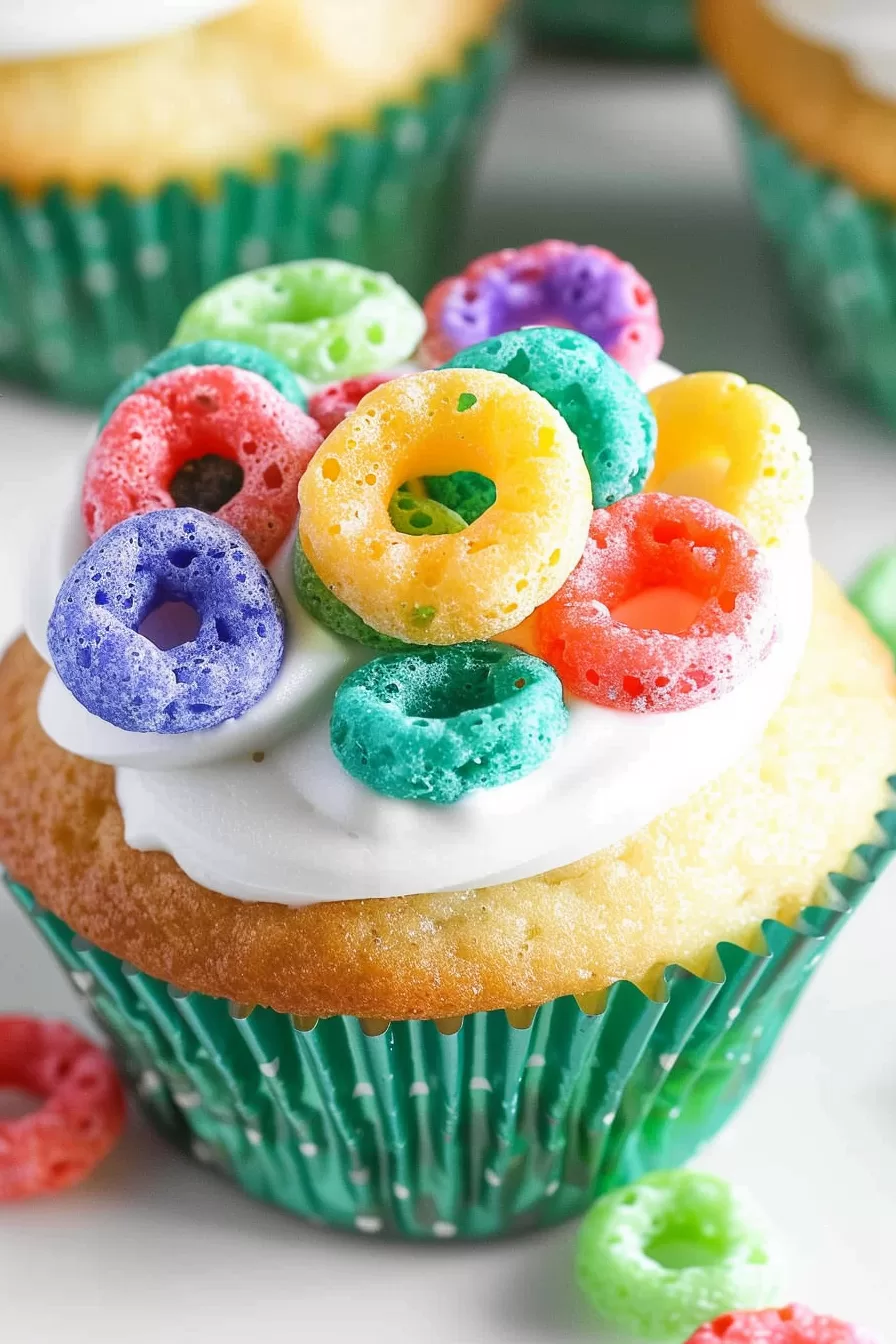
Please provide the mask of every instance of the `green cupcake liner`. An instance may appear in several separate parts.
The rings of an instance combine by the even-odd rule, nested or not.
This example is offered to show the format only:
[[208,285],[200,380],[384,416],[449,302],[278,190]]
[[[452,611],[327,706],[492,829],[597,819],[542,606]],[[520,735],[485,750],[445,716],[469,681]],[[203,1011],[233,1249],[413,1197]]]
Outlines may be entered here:
[[372,1022],[343,1017],[314,1021],[181,990],[147,975],[83,940],[20,885],[6,878],[8,889],[52,949],[112,1042],[117,1058],[150,1119],[184,1149],[260,1198],[281,1205],[302,1218],[348,1229],[417,1239],[494,1236],[549,1225],[582,1212],[599,1193],[655,1169],[679,1165],[716,1132],[749,1092],[810,974],[896,849],[896,810],[879,813],[880,840],[854,851],[846,873],[829,876],[821,904],[804,910],[792,928],[767,920],[755,951],[720,943],[717,979],[703,979],[676,966],[665,969],[662,997],[655,1001],[626,981],[614,985],[599,1005],[563,998],[528,1012],[488,1012],[449,1021]]
[[183,308],[202,291],[233,274],[271,262],[330,255],[391,273],[418,298],[441,276],[456,269],[456,243],[483,114],[509,59],[509,41],[504,33],[471,48],[457,74],[428,80],[418,102],[383,107],[372,131],[334,133],[322,154],[278,152],[265,179],[240,173],[223,173],[212,196],[200,196],[185,182],[170,182],[150,196],[134,196],[111,185],[85,201],[58,185],[31,202],[0,184],[0,377],[26,382],[67,400],[96,403],[169,341]]
[[622,55],[691,59],[699,55],[694,28],[693,0],[527,0],[524,11],[535,34],[544,40],[565,43],[586,44],[596,50]]
[[815,356],[824,372],[896,423],[896,211],[893,206],[864,197],[836,175],[805,163],[788,143],[742,109],[740,118],[746,161],[758,212],[782,265],[795,306]]

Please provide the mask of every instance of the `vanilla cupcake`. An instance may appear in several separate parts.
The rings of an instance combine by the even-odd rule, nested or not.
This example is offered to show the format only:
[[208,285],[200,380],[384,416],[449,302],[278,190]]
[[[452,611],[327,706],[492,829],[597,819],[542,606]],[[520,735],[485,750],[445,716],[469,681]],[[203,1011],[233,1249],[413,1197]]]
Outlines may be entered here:
[[[690,1157],[747,1094],[812,969],[889,857],[896,828],[888,778],[896,752],[896,697],[891,656],[811,559],[805,519],[812,481],[808,447],[791,406],[729,373],[680,377],[653,361],[635,379],[572,324],[528,326],[456,348],[446,366],[342,385],[322,429],[257,366],[182,363],[135,387],[113,409],[30,581],[29,630],[0,663],[0,850],[10,889],[110,1034],[147,1112],[175,1140],[258,1196],[336,1226],[422,1238],[479,1237],[548,1224],[582,1211],[599,1190]],[[474,306],[486,291],[534,304],[532,253],[489,257],[458,294]],[[540,293],[556,305],[569,245],[541,245]],[[447,287],[428,309],[444,340]],[[454,477],[452,506],[433,496],[432,483]],[[610,263],[593,248],[586,258],[592,282]],[[492,501],[469,507],[485,479]]]
[[0,26],[0,376],[27,381],[68,399],[96,403],[167,341],[183,308],[202,289],[246,267],[298,257],[329,255],[389,271],[420,295],[451,259],[479,121],[505,60],[505,48],[496,32],[502,0],[425,0],[411,9],[395,0],[194,0],[179,6],[95,3],[75,8],[45,0],[35,5],[5,7]]

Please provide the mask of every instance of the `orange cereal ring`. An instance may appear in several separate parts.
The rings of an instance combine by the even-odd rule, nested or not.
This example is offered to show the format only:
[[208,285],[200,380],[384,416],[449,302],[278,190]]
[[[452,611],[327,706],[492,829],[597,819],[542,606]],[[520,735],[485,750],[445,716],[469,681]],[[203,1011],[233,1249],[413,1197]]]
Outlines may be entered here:
[[648,393],[657,420],[658,434],[654,466],[644,490],[700,497],[738,518],[762,546],[775,546],[792,523],[804,517],[811,499],[813,477],[808,442],[800,430],[797,413],[787,401],[765,387],[749,384],[735,373],[703,372],[680,377]]
[[[305,553],[325,586],[375,630],[413,644],[447,644],[492,637],[519,624],[562,585],[582,555],[592,512],[590,478],[575,436],[550,403],[506,375],[471,369],[447,369],[409,375],[374,389],[327,439],[310,463],[300,486],[300,538]],[[444,476],[458,470],[477,471],[491,478],[497,490],[496,502],[470,526],[452,535],[405,535],[395,530],[389,512],[390,499],[401,483],[419,476]]]

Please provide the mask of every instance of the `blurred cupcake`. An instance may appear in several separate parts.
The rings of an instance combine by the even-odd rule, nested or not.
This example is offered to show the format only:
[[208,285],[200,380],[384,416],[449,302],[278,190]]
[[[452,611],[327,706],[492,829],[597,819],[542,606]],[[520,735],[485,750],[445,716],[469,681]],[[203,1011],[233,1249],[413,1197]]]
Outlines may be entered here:
[[564,44],[574,44],[579,50],[584,45],[596,52],[677,59],[694,57],[697,53],[693,23],[693,0],[527,0],[526,13],[533,33],[538,39]]
[[401,0],[194,0],[179,6],[95,3],[74,7],[43,0],[31,6],[5,6],[0,22],[0,376],[26,381],[68,399],[95,403],[167,341],[185,304],[209,285],[247,267],[294,257],[333,256],[390,271],[420,296],[450,261],[482,114],[507,54],[495,30],[503,0],[427,0],[409,7]]
[[700,17],[703,39],[729,82],[738,102],[748,169],[759,214],[780,257],[796,305],[823,369],[892,420],[896,422],[896,263],[893,246],[896,194],[896,10],[878,0],[701,0]]
[[[177,1142],[254,1193],[302,1216],[363,1232],[441,1239],[515,1232],[581,1213],[599,1191],[689,1158],[746,1096],[812,971],[891,855],[896,829],[888,778],[896,753],[893,659],[811,558],[805,516],[813,487],[809,450],[793,407],[732,374],[677,375],[659,362],[659,318],[647,283],[611,254],[554,241],[483,258],[426,303],[428,349],[452,347],[444,367],[406,372],[425,315],[382,277],[345,275],[357,298],[327,324],[281,320],[284,293],[333,286],[333,264],[285,267],[235,279],[195,302],[183,320],[190,336],[117,397],[29,582],[29,630],[0,663],[0,852],[12,893],[107,1030],[146,1110]],[[303,404],[289,378],[336,360],[349,377]],[[582,326],[612,334],[635,380]]]

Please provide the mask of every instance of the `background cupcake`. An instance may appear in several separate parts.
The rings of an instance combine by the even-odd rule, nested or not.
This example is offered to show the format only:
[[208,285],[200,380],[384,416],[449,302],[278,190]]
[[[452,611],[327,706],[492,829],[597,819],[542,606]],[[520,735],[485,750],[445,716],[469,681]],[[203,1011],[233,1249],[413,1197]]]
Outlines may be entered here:
[[482,112],[504,63],[506,49],[494,35],[502,0],[433,0],[409,7],[394,0],[358,4],[309,0],[256,0],[248,5],[209,0],[159,14],[157,6],[94,7],[84,24],[65,8],[34,7],[33,23],[16,9],[0,19],[0,118],[5,128],[0,149],[0,375],[34,383],[67,398],[95,402],[168,340],[179,314],[196,293],[240,269],[282,259],[326,254],[391,271],[420,296],[450,260]]
[[583,43],[592,50],[617,54],[679,58],[697,55],[693,24],[692,0],[527,0],[526,13],[535,36],[548,41],[574,44],[580,49]]
[[892,148],[896,134],[896,13],[872,0],[818,4],[808,0],[743,0],[739,4],[702,0],[701,15],[702,37],[730,84],[738,103],[747,165],[759,213],[778,254],[797,309],[823,369],[896,422],[896,280],[892,243],[896,186]]

